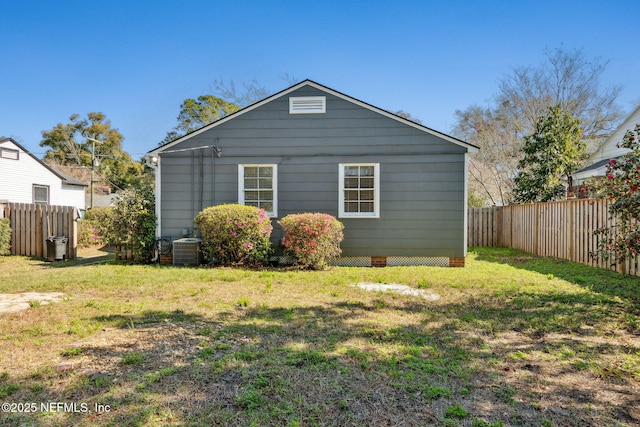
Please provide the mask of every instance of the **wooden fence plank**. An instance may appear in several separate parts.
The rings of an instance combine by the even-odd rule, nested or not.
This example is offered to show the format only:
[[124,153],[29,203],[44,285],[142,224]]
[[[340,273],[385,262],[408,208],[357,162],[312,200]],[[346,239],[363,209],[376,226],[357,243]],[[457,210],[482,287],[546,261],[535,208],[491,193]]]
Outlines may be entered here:
[[68,238],[66,255],[68,259],[75,259],[77,255],[77,208],[69,206],[52,206],[17,203],[8,203],[8,207],[5,212],[10,220],[10,225],[12,230],[11,239],[11,251],[12,255],[43,257],[47,255],[46,243],[48,236],[64,236]]
[[592,256],[598,249],[599,237],[594,235],[594,231],[603,227],[614,227],[615,221],[609,218],[609,201],[604,199],[584,200],[579,199],[566,201],[484,208],[470,208],[468,214],[468,228],[467,233],[469,246],[496,246],[511,247],[539,255],[559,258],[607,269],[611,269],[640,277],[640,256],[629,260],[623,265],[613,265],[609,262]]

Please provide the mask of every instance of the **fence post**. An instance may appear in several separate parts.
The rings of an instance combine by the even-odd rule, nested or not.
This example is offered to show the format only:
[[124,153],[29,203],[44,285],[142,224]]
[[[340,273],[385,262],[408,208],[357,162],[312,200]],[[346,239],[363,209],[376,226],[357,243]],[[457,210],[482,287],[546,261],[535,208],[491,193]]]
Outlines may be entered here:
[[576,235],[574,228],[575,226],[574,216],[575,214],[575,205],[574,201],[570,201],[568,215],[569,215],[567,231],[566,235],[567,243],[568,259],[574,262],[574,248],[575,242],[574,242]]
[[37,243],[36,249],[35,256],[40,257],[45,257],[45,249],[46,245],[43,227],[43,211],[41,205],[37,205],[35,211],[35,231],[34,229],[35,236],[35,240]]

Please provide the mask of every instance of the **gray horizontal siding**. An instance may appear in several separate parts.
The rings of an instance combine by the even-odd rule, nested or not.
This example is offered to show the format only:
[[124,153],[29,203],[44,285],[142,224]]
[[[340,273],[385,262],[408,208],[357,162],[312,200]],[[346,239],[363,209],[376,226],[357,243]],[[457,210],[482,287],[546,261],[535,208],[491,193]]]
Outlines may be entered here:
[[[315,115],[288,115],[288,96],[268,103],[184,141],[170,150],[216,145],[222,150],[220,158],[212,158],[211,148],[183,152],[161,153],[161,227],[163,236],[179,237],[183,229],[193,227],[193,219],[202,207],[238,201],[238,164],[278,164],[278,210],[279,218],[291,213],[310,212],[324,212],[338,216],[339,163],[380,163],[380,219],[340,219],[346,225],[343,256],[450,256],[459,257],[464,255],[464,156],[466,148],[327,94],[327,113]],[[315,96],[324,94],[313,89],[300,91],[291,96]],[[272,239],[276,243],[282,234],[274,219],[275,230]]]

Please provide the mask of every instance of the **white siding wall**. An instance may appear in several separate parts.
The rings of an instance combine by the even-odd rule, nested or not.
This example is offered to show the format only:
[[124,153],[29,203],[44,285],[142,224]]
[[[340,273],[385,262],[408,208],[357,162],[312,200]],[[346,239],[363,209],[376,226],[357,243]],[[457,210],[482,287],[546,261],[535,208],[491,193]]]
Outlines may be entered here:
[[616,147],[618,143],[622,142],[624,136],[627,131],[635,129],[636,124],[640,124],[640,107],[638,107],[625,121],[592,156],[587,163],[592,164],[602,160],[606,160],[617,157],[624,154],[629,151],[628,149]]
[[[635,129],[636,124],[640,124],[640,107],[637,107],[635,111],[618,127],[598,150],[592,154],[590,158],[585,163],[585,165],[592,165],[604,160],[608,160],[626,154],[629,150],[625,148],[616,147],[618,143],[622,142],[624,136],[627,131]],[[575,185],[581,183],[588,178],[594,176],[603,176],[606,172],[606,166],[601,166],[600,168],[593,170],[590,169],[582,172],[578,172],[573,175]]]
[[18,160],[9,159],[0,157],[0,200],[5,200],[16,203],[33,203],[33,184],[49,186],[49,205],[75,206],[81,209],[85,209],[84,186],[64,185],[61,178],[10,141],[4,141],[1,146],[6,148],[20,151]]

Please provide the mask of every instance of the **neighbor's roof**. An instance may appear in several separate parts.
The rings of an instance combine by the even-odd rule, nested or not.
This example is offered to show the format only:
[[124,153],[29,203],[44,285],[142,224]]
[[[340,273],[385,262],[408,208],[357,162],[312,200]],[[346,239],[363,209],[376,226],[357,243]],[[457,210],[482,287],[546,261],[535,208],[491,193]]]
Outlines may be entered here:
[[322,85],[311,80],[307,79],[253,104],[226,116],[199,129],[193,131],[173,141],[166,143],[147,152],[147,156],[156,154],[165,150],[190,138],[204,132],[266,104],[273,100],[286,95],[305,86],[310,86],[375,112],[383,115],[430,134],[437,136],[455,144],[467,148],[470,152],[474,152],[478,151],[479,147],[451,136],[435,130],[382,109]]
[[[598,148],[586,161],[587,166],[576,172],[584,172],[598,169],[608,162],[612,158],[618,158],[619,156],[603,156],[605,152],[610,152],[612,147],[616,146],[622,138],[625,132],[634,128],[634,124],[640,124],[637,120],[640,120],[640,104],[634,110]],[[617,151],[629,151],[627,150],[614,150]]]
[[[587,166],[581,169],[576,171],[576,173],[595,171],[605,166],[609,163],[611,159],[604,159],[592,164]],[[611,158],[616,160],[620,158],[620,156],[619,156]]]
[[59,172],[52,168],[27,150],[17,142],[11,138],[5,138],[0,140],[0,145],[9,142],[18,147],[21,153],[25,153],[31,157],[55,175],[61,179],[63,183],[68,185],[83,186],[87,188],[88,184],[87,184],[74,178],[70,177]]

